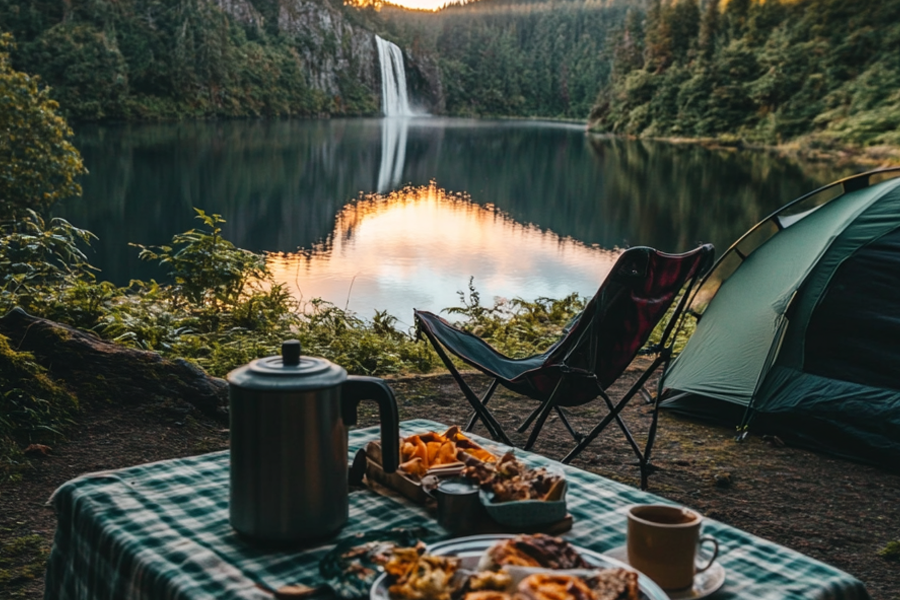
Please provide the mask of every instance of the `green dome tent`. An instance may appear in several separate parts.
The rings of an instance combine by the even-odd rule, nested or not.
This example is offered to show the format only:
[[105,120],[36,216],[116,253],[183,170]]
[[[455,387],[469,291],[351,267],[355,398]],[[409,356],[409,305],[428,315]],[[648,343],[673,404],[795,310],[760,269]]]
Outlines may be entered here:
[[900,168],[871,172],[841,180],[795,200],[755,226],[722,255],[694,297],[692,306],[699,319],[695,332],[660,383],[666,391],[661,406],[695,416],[709,418],[779,435],[795,443],[869,462],[897,465],[900,458]]

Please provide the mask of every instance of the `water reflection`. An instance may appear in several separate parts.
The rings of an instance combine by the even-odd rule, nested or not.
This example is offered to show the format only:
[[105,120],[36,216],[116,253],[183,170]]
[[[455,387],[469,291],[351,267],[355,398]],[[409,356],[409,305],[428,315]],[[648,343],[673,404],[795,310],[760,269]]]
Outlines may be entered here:
[[381,140],[382,154],[376,191],[385,192],[396,188],[400,184],[406,158],[406,150],[409,119],[402,117],[382,118],[381,127]]
[[362,314],[369,314],[372,309],[401,304],[409,308],[393,314],[408,324],[412,307],[436,310],[460,304],[456,291],[466,289],[470,274],[477,274],[475,284],[483,298],[527,296],[561,297],[575,291],[591,295],[608,272],[619,251],[597,249],[532,226],[521,225],[495,209],[473,204],[466,195],[454,195],[434,185],[399,190],[386,196],[374,196],[346,206],[338,215],[334,232],[326,241],[305,252],[271,254],[269,264],[279,280],[287,282],[297,297],[306,300],[317,297],[325,297]]
[[[131,278],[162,278],[159,267],[141,263],[126,243],[161,244],[194,225],[192,206],[224,215],[224,234],[238,246],[253,250],[286,253],[330,247],[327,264],[337,265],[335,255],[353,253],[370,268],[387,250],[376,244],[399,235],[376,232],[394,211],[365,216],[352,228],[346,224],[358,198],[374,192],[396,190],[400,185],[427,186],[434,180],[440,188],[471,195],[470,212],[493,206],[481,219],[498,219],[518,231],[543,232],[553,240],[575,239],[585,247],[613,248],[628,245],[651,245],[670,252],[683,251],[704,240],[722,249],[777,206],[850,172],[820,164],[800,164],[764,153],[585,136],[582,127],[530,122],[417,118],[397,119],[298,120],[85,127],[77,131],[76,142],[91,173],[83,180],[84,198],[61,207],[60,214],[101,237],[91,258],[107,278],[123,285]],[[531,297],[555,287],[559,272],[567,272],[571,253],[534,271],[553,283],[536,289],[531,282],[516,291],[506,285],[502,270],[477,257],[481,247],[470,239],[456,248],[429,242],[452,217],[436,207],[404,222],[411,230],[402,251],[415,258],[398,265],[434,263],[457,270],[452,280],[430,279],[439,269],[418,272],[415,287],[443,292],[427,298],[451,298],[473,276],[484,291],[496,277],[499,295]],[[361,267],[350,297],[356,307],[366,285],[385,291],[363,314],[376,307],[405,315],[414,304],[403,299],[407,293],[425,308],[424,295],[412,290],[409,275],[368,279]],[[326,298],[341,305],[347,300],[349,282],[332,283]],[[300,286],[307,299],[314,289],[301,278]],[[563,293],[581,288],[576,275]],[[309,276],[328,280],[326,272],[310,270]],[[402,293],[388,289],[387,281],[402,287]],[[540,252],[557,243],[543,240]],[[519,241],[541,239],[520,234]]]

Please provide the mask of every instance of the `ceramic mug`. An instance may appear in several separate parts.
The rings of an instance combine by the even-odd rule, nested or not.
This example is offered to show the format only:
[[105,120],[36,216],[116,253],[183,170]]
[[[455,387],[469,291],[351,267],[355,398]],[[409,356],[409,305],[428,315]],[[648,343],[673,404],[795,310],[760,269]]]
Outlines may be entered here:
[[[629,564],[649,577],[664,589],[675,590],[691,588],[695,575],[708,569],[713,563],[718,553],[718,543],[714,538],[700,535],[702,520],[701,515],[685,508],[662,505],[636,505],[628,509],[627,552]],[[713,552],[707,563],[701,567],[696,564],[697,547],[705,543],[713,544]]]

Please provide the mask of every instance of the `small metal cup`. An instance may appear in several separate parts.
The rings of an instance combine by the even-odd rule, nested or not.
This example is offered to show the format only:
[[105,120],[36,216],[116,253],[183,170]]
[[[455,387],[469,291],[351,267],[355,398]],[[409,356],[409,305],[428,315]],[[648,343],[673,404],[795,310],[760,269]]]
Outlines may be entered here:
[[485,516],[485,511],[480,499],[478,485],[471,481],[460,477],[441,480],[433,492],[437,502],[437,519],[439,524],[453,535],[462,535],[477,531]]

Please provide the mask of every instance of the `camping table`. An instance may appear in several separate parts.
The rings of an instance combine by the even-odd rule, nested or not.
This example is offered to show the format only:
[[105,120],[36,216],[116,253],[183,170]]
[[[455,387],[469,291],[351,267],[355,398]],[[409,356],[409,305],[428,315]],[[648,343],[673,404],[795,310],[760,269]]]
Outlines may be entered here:
[[[390,497],[363,490],[350,493],[350,520],[339,537],[315,547],[291,551],[266,551],[238,539],[228,522],[228,452],[216,453],[85,475],[61,485],[50,500],[58,516],[58,526],[47,570],[45,596],[47,600],[86,598],[111,599],[272,599],[254,584],[259,583],[275,588],[292,583],[321,584],[317,563],[336,542],[350,534],[376,529],[423,527],[441,531],[425,510],[398,496]],[[719,560],[728,573],[725,585],[711,599],[865,599],[869,597],[862,583],[847,574],[804,555],[713,520],[706,520],[704,532],[716,537],[720,545]],[[552,464],[565,470],[568,483],[567,501],[576,524],[565,537],[576,544],[602,552],[625,543],[626,507],[636,503],[671,503],[667,500],[531,453],[518,451],[521,458],[532,464]],[[377,427],[350,431],[350,455],[378,436]],[[444,425],[423,419],[401,423],[402,434],[445,429]]]

